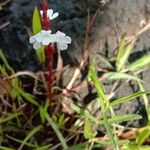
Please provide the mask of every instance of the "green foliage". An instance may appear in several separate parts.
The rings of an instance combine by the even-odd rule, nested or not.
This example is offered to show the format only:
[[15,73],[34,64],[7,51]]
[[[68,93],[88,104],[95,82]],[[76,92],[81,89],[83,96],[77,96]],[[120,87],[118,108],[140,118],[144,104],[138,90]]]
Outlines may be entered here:
[[122,79],[127,79],[125,80],[129,79],[132,80],[130,79],[135,80],[139,80],[137,78],[133,76],[126,73],[118,72],[107,72],[109,73],[105,73],[103,76],[103,78],[105,78],[109,80],[113,80]]
[[[11,141],[20,144],[19,150],[23,149],[26,146],[34,150],[41,150],[56,149],[61,147],[65,150],[91,150],[95,148],[102,149],[105,147],[111,148],[113,146],[113,150],[117,150],[120,148],[123,150],[150,150],[149,146],[145,142],[149,140],[150,134],[150,130],[149,126],[150,122],[150,110],[148,96],[150,92],[145,90],[143,81],[138,77],[137,73],[150,66],[150,56],[146,55],[132,63],[127,62],[133,48],[133,44],[126,45],[125,38],[123,38],[116,57],[116,68],[111,64],[110,59],[106,58],[102,55],[100,55],[95,58],[95,62],[100,61],[107,66],[106,69],[100,79],[105,80],[113,80],[114,84],[121,80],[132,81],[136,82],[139,87],[139,91],[123,97],[116,98],[116,91],[112,89],[110,93],[106,93],[103,83],[99,80],[95,65],[98,65],[94,63],[89,67],[89,72],[87,77],[96,90],[98,96],[86,105],[80,106],[76,103],[68,95],[70,109],[75,112],[72,114],[64,114],[61,108],[56,111],[49,113],[49,102],[47,98],[42,98],[38,101],[33,93],[28,93],[24,90],[20,79],[15,76],[15,72],[5,57],[2,51],[0,49],[0,59],[3,64],[0,64],[0,98],[3,98],[3,102],[6,103],[4,115],[0,119],[0,149],[5,150],[13,150],[15,149],[2,146],[3,142]],[[126,129],[130,130],[131,128],[119,124],[122,123],[137,120],[142,118],[142,116],[135,114],[129,114],[115,115],[114,106],[119,105],[128,101],[134,100],[139,97],[143,98],[145,109],[147,114],[148,122],[146,126],[136,130],[135,139],[128,139],[120,140],[119,137]],[[39,13],[36,6],[33,15],[33,35],[41,31],[41,23]],[[37,55],[41,64],[45,63],[45,58],[44,47],[36,50]],[[36,138],[37,135],[44,132],[44,136],[48,133],[47,139],[41,143]],[[64,103],[64,101],[56,101],[60,99],[64,99],[64,95],[62,95],[52,104],[57,107],[57,103]],[[105,130],[102,134],[102,138],[98,133],[98,128],[102,127],[104,125]],[[17,134],[21,132],[24,136],[16,138],[13,134],[8,134],[12,132]],[[53,141],[58,141],[57,145],[53,145]],[[68,144],[74,141],[72,145]],[[81,139],[77,138],[81,136]]]
[[91,121],[90,120],[86,118],[84,122],[84,135],[85,139],[92,139],[90,138],[94,137],[94,132],[92,128],[93,127]]
[[113,101],[113,102],[110,103],[111,106],[117,105],[130,100],[133,100],[138,97],[143,95],[144,94],[150,94],[150,92],[137,92],[132,94],[121,98]]
[[42,30],[40,17],[38,8],[36,6],[34,10],[32,24],[33,34],[36,34]]
[[23,113],[20,112],[16,112],[18,113],[11,114],[8,116],[4,118],[0,118],[0,124],[7,122],[21,115]]
[[19,146],[18,150],[21,150],[26,142],[33,137],[34,134],[38,132],[42,129],[42,126],[40,125],[32,129],[21,143],[20,148]]
[[106,109],[106,107],[108,104],[109,103],[107,97],[104,92],[102,85],[98,79],[97,75],[96,74],[95,66],[93,63],[90,67],[88,76],[92,81],[97,91],[99,98],[99,102],[101,107],[101,111],[104,113],[102,114],[104,121],[104,125],[106,129],[112,143],[112,146],[113,144],[115,150],[119,149],[118,148],[117,144],[116,143],[115,138],[114,138],[111,126],[108,121],[108,119],[105,113]]
[[138,135],[137,135],[135,143],[139,146],[143,144],[150,135],[150,127],[148,126],[144,128],[143,128],[140,130],[139,131]]
[[125,44],[124,40],[123,40],[119,49],[119,51],[117,57],[116,65],[117,67],[117,71],[122,71],[124,68],[128,60],[130,54],[133,48],[133,44],[129,44],[125,49]]
[[[40,17],[39,12],[37,7],[35,7],[33,15],[32,24],[33,35],[34,35],[41,31],[42,30]],[[44,64],[45,62],[45,56],[44,47],[42,44],[41,47],[42,48],[36,49],[36,53],[39,60],[41,64]]]
[[40,110],[40,113],[41,119],[43,123],[47,120],[47,121],[51,126],[55,132],[62,145],[64,149],[67,149],[68,147],[66,143],[66,140],[65,139],[59,130],[56,124],[47,112],[48,104],[47,102],[44,107],[41,106],[39,110]]
[[64,137],[63,136],[60,131],[59,131],[57,126],[47,112],[45,112],[45,115],[44,115],[46,119],[51,126],[55,132],[61,143],[64,149],[67,149],[68,147],[66,143],[66,141]]
[[127,70],[136,71],[137,71],[145,68],[150,66],[150,55],[146,55],[142,57],[131,64],[129,64],[127,68],[129,69]]

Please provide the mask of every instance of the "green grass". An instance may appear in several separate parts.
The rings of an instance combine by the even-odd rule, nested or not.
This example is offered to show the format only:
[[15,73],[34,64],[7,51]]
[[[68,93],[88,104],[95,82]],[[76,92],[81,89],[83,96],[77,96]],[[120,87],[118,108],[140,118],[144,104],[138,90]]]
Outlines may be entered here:
[[[138,77],[138,73],[149,67],[150,63],[150,55],[146,55],[132,63],[127,62],[131,53],[134,49],[134,43],[126,45],[125,38],[123,38],[116,56],[113,56],[113,64],[111,59],[109,59],[102,55],[97,55],[93,60],[89,67],[89,71],[85,82],[98,94],[87,104],[79,104],[78,100],[75,102],[72,95],[63,95],[62,91],[63,91],[62,87],[54,88],[59,90],[54,91],[54,98],[52,106],[53,111],[49,113],[49,103],[46,91],[45,80],[35,72],[35,76],[41,80],[38,80],[26,75],[27,83],[33,88],[28,91],[19,76],[15,76],[16,73],[8,62],[3,53],[0,49],[0,60],[3,64],[0,64],[0,122],[0,150],[14,150],[16,149],[21,150],[28,147],[34,150],[53,150],[57,149],[72,150],[91,150],[94,148],[102,149],[109,148],[116,150],[122,149],[123,150],[149,150],[150,124],[150,110],[148,98],[150,91],[146,91],[144,87],[144,81]],[[115,107],[127,102],[136,100],[138,98],[142,98],[146,114],[147,116],[135,114],[116,114]],[[125,96],[120,97],[116,97],[118,89],[130,81],[132,81],[137,84],[139,89],[138,91]],[[41,26],[38,11],[35,7],[33,18],[33,33],[35,34],[41,30]],[[138,128],[134,128],[127,126],[128,122],[138,120],[144,118],[148,120],[144,127]],[[41,64],[45,62],[45,54],[42,47],[36,53]],[[107,81],[112,85],[118,85],[116,88],[112,88],[110,93],[106,91],[103,81]],[[101,75],[100,76],[97,68],[99,60],[107,66]],[[27,78],[33,78],[34,84],[30,83]],[[34,93],[33,91],[39,89],[43,89],[39,91],[39,95]],[[67,109],[69,109],[71,113],[67,113]],[[119,86],[118,83],[124,83]]]

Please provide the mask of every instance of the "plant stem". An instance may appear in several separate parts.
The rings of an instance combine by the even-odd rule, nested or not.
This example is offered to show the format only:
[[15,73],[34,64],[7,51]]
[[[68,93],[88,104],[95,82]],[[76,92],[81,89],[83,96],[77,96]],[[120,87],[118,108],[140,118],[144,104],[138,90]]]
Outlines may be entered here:
[[49,45],[45,47],[45,51],[48,57],[48,74],[46,76],[47,86],[48,96],[50,108],[50,112],[52,112],[52,102],[53,96],[52,91],[53,77],[53,61],[54,49],[53,45]]

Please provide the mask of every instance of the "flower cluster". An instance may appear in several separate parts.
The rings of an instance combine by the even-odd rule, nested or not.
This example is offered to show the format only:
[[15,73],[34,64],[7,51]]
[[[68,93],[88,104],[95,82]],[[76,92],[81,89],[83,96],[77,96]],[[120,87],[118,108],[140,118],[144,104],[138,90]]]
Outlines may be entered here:
[[[40,32],[35,35],[30,37],[29,41],[33,44],[33,48],[36,49],[40,48],[42,45],[46,46],[50,44],[55,43],[57,44],[57,48],[59,48],[61,50],[66,50],[68,48],[68,44],[72,43],[71,42],[71,38],[64,33],[60,31],[58,31],[54,34],[53,35],[51,30],[41,30]],[[52,9],[48,9],[46,14],[48,19],[51,20],[55,19],[59,14],[57,12],[55,13],[54,14]],[[42,9],[40,12],[41,16],[42,18],[44,14],[43,10]]]

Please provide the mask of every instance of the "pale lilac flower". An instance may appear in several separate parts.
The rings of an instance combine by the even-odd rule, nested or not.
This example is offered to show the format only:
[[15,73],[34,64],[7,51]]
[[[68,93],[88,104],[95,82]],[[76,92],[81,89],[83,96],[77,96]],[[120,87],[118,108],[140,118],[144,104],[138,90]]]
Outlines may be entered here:
[[40,48],[42,43],[44,45],[46,46],[50,44],[51,43],[55,42],[55,38],[54,34],[51,34],[51,30],[46,30],[48,31],[43,30],[42,31],[33,36],[30,37],[29,42],[33,44],[33,48],[36,49]]
[[65,35],[65,33],[58,31],[54,34],[51,34],[52,31],[50,30],[44,31],[46,30],[42,30],[42,31],[33,36],[31,36],[29,40],[31,44],[32,43],[33,44],[33,48],[36,49],[40,48],[41,46],[41,44],[45,46],[49,45],[51,43],[57,43],[57,47],[61,50],[66,50],[68,48],[68,44],[72,43],[71,42],[71,38],[70,37]]
[[[49,20],[52,20],[56,18],[57,16],[58,18],[59,13],[57,12],[54,13],[52,9],[48,9],[47,12],[47,18],[48,16]],[[40,13],[42,17],[43,15],[43,10],[40,10]]]
[[42,30],[38,35],[36,38],[37,41],[42,43],[42,44],[47,46],[48,45],[51,43],[52,43],[56,40],[54,40],[54,35],[50,33],[53,31],[49,30],[45,31],[46,30]]
[[29,39],[29,41],[32,45],[33,43],[33,48],[36,49],[40,48],[41,47],[41,43],[37,41],[37,35],[33,35],[35,36],[31,36]]
[[68,44],[72,43],[71,42],[71,38],[68,36],[66,36],[66,34],[62,32],[58,31],[57,31],[55,35],[56,37],[55,41],[56,40],[55,42],[57,42],[57,47],[61,50],[66,50],[68,48]]

